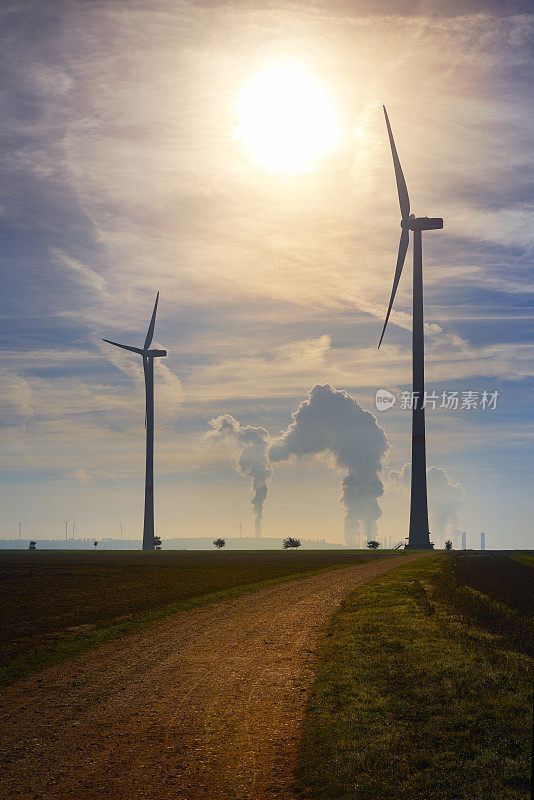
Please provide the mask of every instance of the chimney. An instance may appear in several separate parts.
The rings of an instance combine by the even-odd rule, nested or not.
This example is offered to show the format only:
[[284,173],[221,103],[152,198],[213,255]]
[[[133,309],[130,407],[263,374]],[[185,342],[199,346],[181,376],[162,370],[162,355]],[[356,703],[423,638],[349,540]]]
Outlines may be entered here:
[[485,551],[485,532],[481,532],[480,537],[481,535],[481,551]]
[[462,550],[466,550],[466,532],[464,531],[462,531]]

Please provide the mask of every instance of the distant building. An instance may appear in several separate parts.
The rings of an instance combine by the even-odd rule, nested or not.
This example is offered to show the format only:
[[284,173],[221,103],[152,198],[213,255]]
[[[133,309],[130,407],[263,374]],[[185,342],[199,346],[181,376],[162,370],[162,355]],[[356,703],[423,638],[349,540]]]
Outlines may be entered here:
[[461,535],[462,537],[462,550],[466,550],[466,532],[464,531],[463,530]]
[[483,552],[485,549],[485,532],[481,532],[481,548],[480,548]]

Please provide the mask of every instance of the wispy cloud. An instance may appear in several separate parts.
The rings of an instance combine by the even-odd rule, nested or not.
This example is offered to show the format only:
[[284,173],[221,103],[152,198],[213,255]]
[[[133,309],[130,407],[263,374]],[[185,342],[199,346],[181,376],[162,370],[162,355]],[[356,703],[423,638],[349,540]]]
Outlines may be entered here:
[[85,288],[91,289],[96,292],[102,294],[106,293],[107,285],[105,280],[100,274],[90,267],[71,257],[58,248],[51,248],[51,253],[56,263],[64,268],[65,273],[72,279],[78,282]]

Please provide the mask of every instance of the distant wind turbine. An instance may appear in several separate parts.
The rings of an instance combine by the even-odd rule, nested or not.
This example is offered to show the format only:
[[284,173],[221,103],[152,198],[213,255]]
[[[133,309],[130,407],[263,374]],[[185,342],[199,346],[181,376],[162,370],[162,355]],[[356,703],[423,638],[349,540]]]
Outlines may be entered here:
[[20,521],[18,521],[18,538],[20,541],[21,537],[22,529],[24,523]]
[[408,548],[430,549],[426,473],[425,417],[423,404],[424,394],[424,351],[422,253],[422,230],[443,229],[443,218],[416,217],[410,213],[410,202],[406,184],[394,140],[386,109],[384,108],[385,118],[392,154],[401,213],[401,235],[392,291],[383,329],[378,346],[380,348],[389,318],[403,267],[409,243],[409,231],[413,230],[413,322],[412,333],[413,355],[413,384],[412,437],[411,495],[410,522]]
[[67,541],[68,539],[68,524],[71,520],[71,518],[65,520],[65,537]]
[[149,350],[153,337],[159,296],[158,292],[144,345],[142,349],[117,343],[110,340],[102,339],[106,342],[118,347],[142,356],[144,369],[146,402],[145,411],[146,439],[146,465],[143,541],[142,550],[154,550],[154,510],[153,463],[154,441],[154,358],[159,358],[167,356],[167,350]]

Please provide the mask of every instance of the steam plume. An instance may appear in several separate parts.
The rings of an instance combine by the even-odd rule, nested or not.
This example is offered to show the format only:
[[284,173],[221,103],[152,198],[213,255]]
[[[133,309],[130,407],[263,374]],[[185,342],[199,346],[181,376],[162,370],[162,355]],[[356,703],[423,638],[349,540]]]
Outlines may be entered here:
[[210,425],[213,430],[211,436],[234,442],[241,448],[237,462],[237,470],[242,476],[251,477],[253,494],[251,501],[254,510],[255,524],[255,536],[260,539],[262,530],[263,509],[272,476],[272,470],[267,458],[267,450],[270,439],[269,433],[263,427],[241,426],[239,422],[229,414],[224,414],[210,420]]
[[382,513],[377,501],[384,491],[379,475],[382,459],[388,447],[386,436],[371,413],[362,409],[358,402],[346,392],[334,389],[330,385],[318,385],[312,388],[293,416],[293,422],[270,446],[268,453],[271,462],[283,461],[295,456],[316,455],[324,453],[332,455],[336,468],[346,471],[342,484],[341,502],[345,509],[345,533],[346,543],[352,542],[361,521],[375,523]]
[[437,535],[444,536],[451,535],[454,528],[458,527],[460,507],[465,497],[465,492],[460,483],[454,483],[445,470],[432,466],[427,472],[431,524]]

